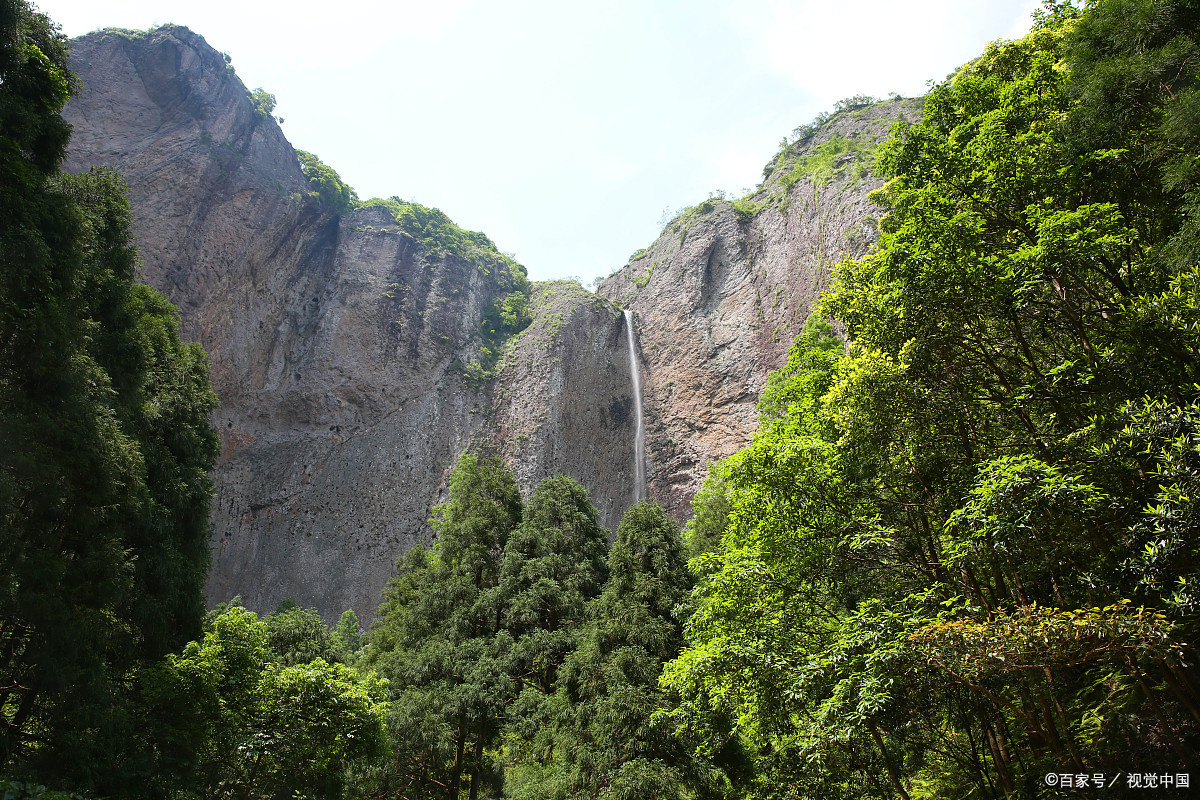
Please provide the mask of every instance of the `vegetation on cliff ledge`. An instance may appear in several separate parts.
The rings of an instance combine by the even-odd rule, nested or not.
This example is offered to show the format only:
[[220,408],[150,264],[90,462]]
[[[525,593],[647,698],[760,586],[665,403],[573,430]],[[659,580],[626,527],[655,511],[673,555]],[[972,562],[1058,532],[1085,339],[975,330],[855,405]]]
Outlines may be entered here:
[[462,366],[463,374],[476,380],[493,376],[505,340],[528,327],[531,320],[529,309],[531,287],[525,268],[508,255],[500,252],[486,234],[461,228],[440,210],[394,197],[360,201],[356,192],[337,173],[312,153],[297,151],[303,172],[312,190],[311,195],[332,212],[340,215],[362,208],[381,207],[387,210],[400,230],[420,243],[429,257],[434,259],[451,257],[471,266],[484,280],[489,300],[482,311],[479,327],[481,342],[477,357],[469,359]]
[[319,159],[316,155],[302,150],[296,150],[300,162],[303,175],[307,180],[313,193],[321,203],[336,213],[341,214],[353,209],[360,203],[356,191],[343,181],[338,173]]
[[493,242],[484,233],[464,230],[454,223],[440,210],[393,197],[386,199],[374,198],[363,203],[359,207],[381,206],[387,209],[403,231],[422,243],[432,256],[450,255],[471,264],[484,279],[492,298],[484,308],[479,325],[481,341],[478,359],[470,362],[466,368],[467,377],[486,378],[493,373],[505,341],[528,326],[531,321],[529,306],[531,287],[525,268],[509,256],[498,251]]

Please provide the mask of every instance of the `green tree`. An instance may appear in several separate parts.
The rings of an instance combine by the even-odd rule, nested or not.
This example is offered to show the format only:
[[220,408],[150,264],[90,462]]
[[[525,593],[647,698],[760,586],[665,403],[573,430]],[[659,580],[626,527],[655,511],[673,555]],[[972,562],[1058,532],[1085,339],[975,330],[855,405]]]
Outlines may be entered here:
[[149,717],[167,727],[178,750],[172,756],[181,766],[179,779],[184,787],[200,789],[235,784],[245,765],[246,741],[254,735],[254,719],[262,704],[259,683],[270,659],[266,627],[253,613],[239,605],[232,605],[214,618],[201,640],[191,642],[177,655],[173,654],[148,677],[151,682],[147,692]]
[[509,707],[505,739],[510,771],[519,774],[528,767],[535,774],[555,755],[540,747],[541,733],[553,724],[556,707],[554,697],[561,665],[578,645],[589,602],[599,595],[607,578],[607,533],[601,526],[585,489],[572,478],[561,475],[545,479],[531,494],[520,525],[509,539],[500,573],[500,591],[503,601],[502,626],[513,641],[505,668],[516,686],[516,696]]
[[297,153],[303,173],[311,188],[321,202],[335,213],[341,214],[353,209],[358,204],[358,197],[353,188],[346,184],[334,170],[325,164],[314,154],[298,150]]
[[294,797],[298,793],[308,797],[336,799],[344,796],[346,770],[356,762],[371,762],[385,754],[384,719],[386,715],[385,686],[369,674],[362,677],[344,664],[330,664],[319,658],[309,663],[267,669],[260,680],[261,708],[254,722],[254,738],[248,749],[249,762],[242,797],[257,792],[274,797]]
[[174,788],[188,796],[229,798],[306,796],[317,798],[340,798],[352,767],[379,758],[385,751],[386,686],[372,674],[360,675],[343,664],[329,664],[319,657],[307,663],[285,664],[271,656],[269,626],[243,607],[233,606],[215,617],[203,640],[190,643],[180,655],[173,655],[146,677],[147,720],[172,735],[161,738],[173,746]]
[[698,495],[697,518],[703,518],[714,504],[725,521],[719,550],[698,556],[691,564],[700,575],[684,653],[664,668],[663,683],[679,700],[670,716],[713,762],[736,766],[736,750],[745,745],[755,757],[755,780],[742,779],[742,789],[752,796],[776,797],[856,794],[861,788],[840,747],[852,747],[861,768],[886,776],[884,763],[870,755],[870,735],[856,707],[850,715],[821,714],[821,703],[830,699],[839,679],[819,667],[827,654],[842,651],[835,663],[850,666],[846,646],[862,640],[857,661],[879,637],[866,638],[849,613],[872,585],[885,592],[888,585],[880,533],[855,530],[865,515],[853,481],[829,437],[823,395],[836,379],[841,348],[829,348],[823,336],[799,337],[784,370],[775,375],[762,403],[769,410],[751,445],[712,469],[710,477],[723,487],[722,493]]
[[351,609],[347,609],[342,615],[332,632],[335,647],[343,654],[343,659],[353,663],[363,647],[363,630],[356,613]]
[[267,645],[275,660],[286,666],[309,663],[318,658],[332,663],[344,660],[344,652],[315,609],[302,608],[286,600],[270,615],[264,619],[268,634]]
[[685,527],[684,536],[689,555],[693,557],[707,554],[720,548],[722,537],[729,523],[730,502],[728,490],[716,472],[710,471],[696,495],[693,505],[694,514]]
[[109,172],[67,177],[59,172],[69,129],[58,114],[74,86],[65,40],[47,19],[22,2],[3,0],[0,11],[0,436],[8,445],[0,456],[0,693],[0,762],[6,770],[55,784],[117,793],[138,757],[130,753],[132,675],[199,633],[207,559],[209,472],[218,442],[207,422],[216,400],[208,386],[206,358],[197,346],[180,343],[176,311],[156,292],[134,283],[137,263],[122,182]]
[[1195,402],[1196,250],[1189,242],[1193,115],[1186,112],[1197,79],[1195,3],[1145,1],[1050,5],[1029,37],[995,44],[927,96],[922,121],[898,129],[877,160],[888,182],[874,197],[886,208],[877,251],[840,265],[835,286],[819,310],[847,326],[845,353],[808,334],[763,395],[763,426],[751,445],[718,469],[722,549],[697,561],[702,576],[686,649],[663,673],[681,700],[671,715],[714,749],[731,736],[741,737],[758,755],[757,791],[764,796],[1035,796],[1046,771],[1127,770],[1140,760],[1185,764],[1200,735],[1194,672],[1195,617],[1189,611],[1197,561],[1190,541],[1191,409]]
[[377,668],[391,683],[392,710],[388,725],[395,744],[390,761],[376,776],[378,792],[402,791],[408,796],[456,798],[466,788],[473,799],[498,780],[486,753],[497,741],[511,684],[505,670],[511,639],[502,628],[501,603],[498,591],[501,563],[511,532],[519,524],[523,506],[514,477],[498,458],[479,458],[471,453],[463,454],[452,474],[448,501],[434,508],[433,522],[437,535],[433,553],[417,546],[402,558],[371,632],[362,663]]
[[1092,177],[1101,182],[1124,216],[1137,224],[1144,239],[1163,249],[1151,258],[1161,258],[1171,270],[1193,270],[1200,247],[1199,195],[1200,167],[1194,156],[1200,143],[1200,71],[1196,67],[1200,49],[1195,32],[1200,22],[1200,5],[1189,0],[1108,0],[1090,3],[1087,14],[1081,15],[1067,43],[1066,60],[1070,67],[1069,92],[1074,101],[1068,120],[1067,142],[1073,154],[1108,152],[1110,157],[1092,167]]
[[268,92],[261,87],[256,87],[250,94],[250,99],[257,119],[265,120],[270,117],[276,105],[276,98],[274,94]]
[[645,500],[629,509],[623,518],[608,557],[609,577],[601,594],[588,605],[588,622],[577,648],[566,659],[560,671],[556,693],[550,701],[553,724],[538,735],[538,749],[551,752],[551,757],[525,766],[509,784],[510,797],[600,797],[612,795],[627,798],[690,797],[699,775],[685,742],[675,738],[666,726],[652,724],[652,716],[665,702],[657,683],[663,663],[677,655],[682,642],[684,602],[691,587],[678,527],[659,504]]
[[510,668],[519,685],[545,695],[554,692],[558,668],[577,641],[579,623],[584,619],[587,602],[599,594],[607,577],[607,536],[584,488],[576,481],[561,474],[544,480],[534,491],[526,505],[520,526],[512,533],[504,552],[499,584],[504,603],[502,625],[515,638]]

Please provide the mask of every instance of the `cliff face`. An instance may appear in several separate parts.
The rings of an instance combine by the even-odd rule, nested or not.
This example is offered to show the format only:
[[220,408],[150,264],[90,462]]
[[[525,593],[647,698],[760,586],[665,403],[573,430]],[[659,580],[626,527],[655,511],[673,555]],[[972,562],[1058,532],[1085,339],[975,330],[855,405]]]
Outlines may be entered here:
[[595,296],[571,281],[534,285],[530,327],[510,340],[492,377],[470,377],[463,366],[478,357],[483,310],[505,290],[495,280],[498,255],[486,249],[458,254],[407,232],[390,210],[377,206],[337,215],[311,196],[295,153],[270,115],[257,108],[222,56],[186,28],[168,26],[146,34],[104,31],[74,41],[73,63],[84,87],[65,112],[75,130],[68,169],[113,166],[128,180],[145,277],[180,307],[184,337],[200,342],[210,354],[223,451],[215,472],[213,563],[208,592],[213,603],[240,593],[248,608],[268,612],[285,597],[319,609],[329,621],[349,606],[368,619],[400,553],[433,534],[427,521],[458,455],[469,447],[504,456],[527,492],[543,478],[563,471],[584,483],[611,529],[632,501],[635,415],[623,306],[634,310],[647,413],[650,492],[682,519],[709,462],[745,444],[755,427],[754,405],[768,371],[781,364],[838,251],[859,251],[874,240],[864,193],[875,184],[855,176],[853,159],[812,168],[804,160],[828,141],[875,135],[901,110],[897,103],[838,117],[804,146],[785,153],[750,205],[711,201],[675,220],[642,256],[610,277]]
[[748,442],[757,426],[756,404],[769,372],[782,366],[813,305],[828,285],[831,267],[842,258],[865,253],[875,241],[878,211],[867,202],[867,193],[881,184],[866,169],[875,148],[901,114],[912,120],[920,116],[921,100],[897,100],[843,112],[815,131],[808,139],[784,149],[766,170],[765,181],[754,194],[736,202],[713,198],[681,214],[667,226],[652,245],[598,286],[599,295],[635,312],[643,358],[650,492],[683,521],[710,463],[731,454]]
[[180,307],[184,335],[207,348],[221,406],[214,420],[224,443],[215,474],[213,561],[208,590],[214,603],[239,593],[249,608],[268,612],[284,597],[319,609],[330,620],[349,606],[369,619],[398,556],[417,541],[429,541],[431,507],[444,497],[447,476],[459,454],[470,446],[508,455],[527,491],[545,476],[565,471],[594,488],[606,524],[614,527],[629,501],[622,487],[632,463],[629,378],[618,310],[576,287],[544,286],[535,291],[532,325],[513,342],[500,368],[503,381],[469,379],[461,365],[478,357],[480,315],[497,294],[487,256],[457,257],[405,233],[387,209],[377,206],[338,216],[310,196],[296,156],[271,116],[256,110],[245,88],[215,51],[188,29],[169,26],[147,34],[99,32],[73,42],[73,63],[84,87],[65,112],[75,129],[68,170],[110,165],[127,178],[145,277]]
[[488,419],[489,441],[507,459],[522,486],[530,489],[543,479],[563,472],[586,485],[606,527],[613,531],[633,499],[635,411],[624,322],[620,309],[571,280],[536,284],[532,300],[535,321],[512,342],[504,360],[495,392],[493,410]]

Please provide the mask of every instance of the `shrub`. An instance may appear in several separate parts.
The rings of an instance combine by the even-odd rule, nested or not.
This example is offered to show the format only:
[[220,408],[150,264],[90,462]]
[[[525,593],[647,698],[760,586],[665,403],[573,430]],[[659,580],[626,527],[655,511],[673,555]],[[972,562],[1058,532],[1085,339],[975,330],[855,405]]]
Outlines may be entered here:
[[259,119],[265,119],[271,115],[276,105],[276,97],[271,93],[267,92],[261,87],[257,87],[250,93],[250,97],[254,110],[255,116]]
[[354,189],[345,183],[335,171],[324,163],[314,154],[305,151],[297,150],[297,155],[300,161],[302,171],[313,192],[325,206],[340,214],[353,209],[358,203],[358,197]]

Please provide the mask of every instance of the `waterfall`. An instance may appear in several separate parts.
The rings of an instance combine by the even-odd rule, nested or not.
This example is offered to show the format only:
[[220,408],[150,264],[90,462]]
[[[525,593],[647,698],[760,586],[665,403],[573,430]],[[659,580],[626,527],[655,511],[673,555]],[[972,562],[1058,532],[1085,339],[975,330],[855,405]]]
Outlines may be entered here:
[[632,313],[628,310],[623,310],[629,353],[629,362],[636,416],[636,429],[634,441],[634,501],[636,502],[646,497],[644,428],[640,371],[634,335]]

